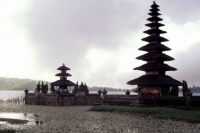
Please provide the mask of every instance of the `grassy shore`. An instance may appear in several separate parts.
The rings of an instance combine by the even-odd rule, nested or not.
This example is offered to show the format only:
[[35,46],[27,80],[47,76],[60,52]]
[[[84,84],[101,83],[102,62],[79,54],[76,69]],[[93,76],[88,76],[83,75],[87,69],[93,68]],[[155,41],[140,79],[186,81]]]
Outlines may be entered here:
[[145,108],[137,107],[119,106],[108,106],[102,105],[100,106],[95,106],[90,109],[92,111],[107,111],[111,112],[115,111],[120,112],[127,112],[136,114],[140,114],[144,115],[151,116],[159,118],[163,118],[172,119],[181,120],[189,122],[196,122],[200,123],[200,111],[184,110],[177,109],[171,108],[151,107]]
[[[159,119],[150,115],[148,117],[141,115],[129,113],[124,112],[128,112],[127,109],[130,110],[130,108],[123,107],[119,107],[118,110],[126,109],[127,110],[120,113],[114,109],[112,105],[112,112],[108,112],[104,111],[103,112],[91,111],[88,110],[103,106],[94,106],[96,107],[88,106],[67,106],[63,107],[53,106],[37,106],[33,105],[13,104],[0,104],[0,113],[6,112],[9,113],[20,113],[29,114],[33,114],[37,115],[39,121],[43,121],[43,124],[36,125],[35,122],[33,125],[13,124],[6,123],[4,124],[0,124],[0,129],[10,130],[14,130],[18,133],[39,133],[43,132],[54,133],[134,133],[145,133],[158,132],[167,133],[171,132],[176,133],[181,133],[188,132],[186,133],[195,132],[200,132],[200,123],[190,123],[183,121],[178,121],[171,119]],[[157,110],[153,111],[143,111],[143,115],[145,112],[149,113],[163,111],[161,110]],[[138,108],[130,107],[133,109],[137,109]],[[31,117],[35,119],[34,115]]]

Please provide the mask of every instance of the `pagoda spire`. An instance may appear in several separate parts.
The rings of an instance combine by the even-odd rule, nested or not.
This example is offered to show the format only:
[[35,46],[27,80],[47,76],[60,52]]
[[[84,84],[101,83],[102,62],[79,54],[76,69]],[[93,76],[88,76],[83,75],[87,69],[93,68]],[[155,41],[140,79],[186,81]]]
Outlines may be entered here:
[[58,73],[54,76],[59,76],[60,78],[61,79],[51,83],[51,85],[52,87],[57,86],[59,86],[59,90],[63,90],[63,89],[67,90],[66,92],[68,92],[68,87],[69,86],[75,86],[77,85],[66,78],[69,76],[73,76],[65,71],[70,70],[72,70],[70,68],[66,67],[64,63],[63,62],[62,66],[58,67],[57,70],[60,70],[60,73]]
[[65,71],[70,70],[70,68],[66,67],[64,63],[63,64],[63,65],[56,70],[60,70],[61,72],[56,74],[55,76],[59,76],[61,80],[67,80],[68,75],[69,76],[73,76]]
[[160,25],[158,25],[159,21],[162,21],[162,19],[157,16],[162,14],[158,13],[159,9],[157,8],[159,7],[154,1],[152,6],[151,7],[149,15],[152,17],[146,19],[152,23],[150,24],[155,24],[150,26],[150,29],[147,30],[143,32],[149,35],[141,40],[149,43],[138,50],[146,51],[147,53],[140,56],[135,59],[146,61],[146,64],[143,65],[139,67],[134,68],[134,70],[138,70],[145,71],[146,73],[146,75],[155,73],[153,74],[165,75],[165,72],[168,71],[173,71],[178,70],[166,64],[164,64],[164,61],[170,61],[175,59],[163,53],[163,51],[166,51],[171,50],[171,49],[161,43],[169,40],[165,38],[160,36],[160,34],[164,34],[168,32],[159,29]]
[[145,37],[140,40],[147,42],[149,44],[147,44],[138,49],[144,51],[148,53],[146,53],[136,58],[136,59],[141,60],[146,62],[146,63],[138,67],[134,68],[134,70],[138,70],[146,72],[144,73],[146,74],[136,79],[131,80],[126,84],[142,86],[145,88],[150,85],[155,86],[151,89],[154,89],[156,85],[161,90],[163,85],[167,85],[167,87],[171,86],[175,86],[182,85],[182,83],[166,75],[166,71],[173,71],[177,70],[177,69],[168,65],[163,62],[167,61],[171,61],[175,59],[163,53],[164,51],[168,51],[171,50],[171,49],[161,43],[164,42],[169,41],[169,40],[159,35],[163,34],[168,33],[158,28],[165,25],[160,23],[163,19],[157,16],[162,15],[157,11],[161,11],[157,8],[159,7],[154,0],[153,5],[151,5],[150,13],[148,13],[150,16],[147,20],[151,22],[145,25],[151,28],[143,32],[149,36]]

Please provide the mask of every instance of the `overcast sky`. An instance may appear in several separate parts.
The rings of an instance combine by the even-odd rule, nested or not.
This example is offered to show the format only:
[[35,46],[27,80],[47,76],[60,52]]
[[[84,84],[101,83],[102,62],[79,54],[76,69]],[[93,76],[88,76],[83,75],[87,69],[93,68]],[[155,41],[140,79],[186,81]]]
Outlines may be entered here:
[[[144,61],[136,60],[135,58],[145,53],[137,50],[146,43],[140,40],[148,35],[142,32],[149,28],[144,25],[149,23],[147,20],[150,7],[154,2],[151,0],[120,0],[30,0],[0,0],[0,77],[12,77],[41,80],[52,82],[59,78],[54,75],[60,71],[55,70],[64,63],[71,69],[69,73],[73,76],[68,78],[73,82],[81,81],[86,82],[88,86],[102,86],[126,89],[130,89],[134,87],[126,84],[127,82],[144,74],[144,72],[132,69],[145,63]],[[177,71],[167,72],[167,74],[180,81],[186,80],[190,86],[195,85],[200,85],[200,21],[200,0],[190,0],[157,0],[156,3],[160,6],[162,22],[165,26],[160,28],[168,32],[163,37],[169,38],[169,42],[162,43],[173,49],[165,53],[175,58],[175,60],[166,63],[178,69]]]

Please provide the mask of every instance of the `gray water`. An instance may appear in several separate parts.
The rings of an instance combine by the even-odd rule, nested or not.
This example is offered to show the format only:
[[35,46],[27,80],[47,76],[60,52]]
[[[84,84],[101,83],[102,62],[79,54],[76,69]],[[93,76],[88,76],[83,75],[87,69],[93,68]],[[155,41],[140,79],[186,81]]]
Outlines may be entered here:
[[4,121],[1,121],[0,119],[0,124],[3,124],[8,123],[9,120],[9,119],[15,120],[15,119],[22,120],[27,120],[28,122],[24,125],[35,125],[35,123],[36,117],[35,119],[34,114],[30,114],[16,113],[0,113],[0,118],[4,118],[8,119],[8,120]]
[[[5,100],[16,98],[19,98],[24,97],[25,94],[24,91],[0,91],[0,99]],[[109,95],[116,95],[114,94],[119,95],[125,95],[125,92],[111,91],[106,93]],[[200,93],[193,93],[193,96],[200,96]],[[92,94],[96,93],[97,95],[97,92],[95,91],[90,91],[90,93],[94,93]],[[131,95],[137,95],[137,93],[131,92]],[[182,94],[180,91],[179,96],[182,96]]]
[[[19,98],[24,97],[25,94],[24,91],[0,91],[0,99],[5,100],[16,98]],[[109,95],[115,95],[116,94],[125,95],[125,92],[111,91],[106,93]],[[92,94],[97,93],[95,94],[99,93],[95,91],[90,91],[90,93],[94,93]],[[137,93],[131,92],[131,95],[137,95]]]
[[2,100],[6,100],[15,98],[19,98],[24,97],[24,91],[0,91],[0,99]]

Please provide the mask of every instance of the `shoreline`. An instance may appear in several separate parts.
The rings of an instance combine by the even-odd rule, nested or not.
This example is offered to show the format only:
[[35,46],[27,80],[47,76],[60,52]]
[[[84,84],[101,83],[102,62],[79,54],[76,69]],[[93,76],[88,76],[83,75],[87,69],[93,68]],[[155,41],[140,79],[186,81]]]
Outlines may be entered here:
[[[124,112],[123,113],[113,112],[103,112],[89,111],[93,106],[38,106],[34,105],[12,104],[0,104],[0,112],[15,113],[38,114],[38,121],[43,121],[43,125],[39,125],[33,124],[34,125],[15,124],[11,124],[7,123],[3,124],[0,124],[0,129],[13,129],[17,131],[26,132],[66,132],[70,133],[77,132],[120,132],[124,133],[131,132],[139,133],[142,132],[161,132],[165,133],[170,132],[198,132],[200,127],[200,123],[188,123],[184,121],[179,121],[171,119],[161,119],[147,116],[141,116],[136,114],[132,114]],[[30,119],[34,119],[36,117],[31,115]]]

